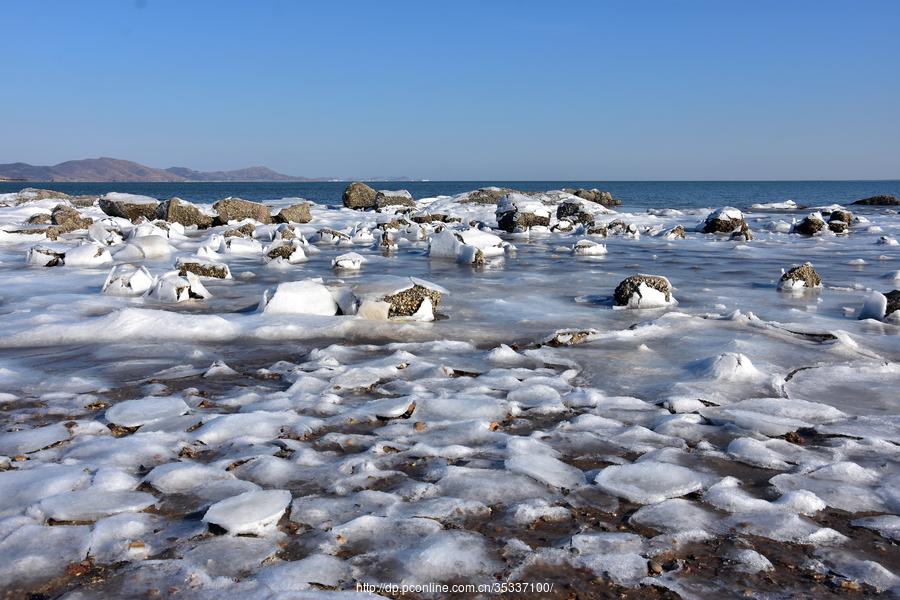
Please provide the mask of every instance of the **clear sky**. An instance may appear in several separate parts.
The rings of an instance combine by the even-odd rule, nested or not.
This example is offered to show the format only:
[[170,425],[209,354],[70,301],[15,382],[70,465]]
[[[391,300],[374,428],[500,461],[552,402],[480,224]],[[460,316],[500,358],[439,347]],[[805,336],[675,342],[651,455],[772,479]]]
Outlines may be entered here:
[[156,167],[183,166],[211,170],[263,165],[294,175],[363,177],[404,175],[432,179],[900,179],[900,0],[656,1],[341,1],[7,0],[0,5],[0,162],[58,163],[67,159],[106,156],[135,160]]

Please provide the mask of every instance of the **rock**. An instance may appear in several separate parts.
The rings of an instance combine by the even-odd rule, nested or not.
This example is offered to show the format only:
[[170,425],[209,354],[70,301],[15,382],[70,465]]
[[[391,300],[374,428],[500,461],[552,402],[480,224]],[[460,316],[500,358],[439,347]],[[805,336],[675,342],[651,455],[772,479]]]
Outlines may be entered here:
[[439,222],[444,223],[454,223],[461,222],[460,217],[455,217],[440,213],[429,213],[424,214],[417,214],[410,217],[412,221],[419,224]]
[[455,260],[461,263],[479,266],[483,265],[486,259],[502,256],[512,247],[496,235],[473,228],[461,231],[446,229],[436,233],[429,238],[429,256],[433,258],[446,258]]
[[723,207],[712,212],[706,218],[701,231],[704,233],[725,233],[729,234],[743,231],[746,226],[743,215],[739,210],[729,207]]
[[266,258],[267,262],[275,261],[278,262],[285,262],[291,264],[296,264],[307,260],[306,254],[300,243],[294,240],[273,243],[266,251]]
[[674,227],[664,232],[663,232],[662,236],[669,240],[680,239],[685,239],[686,235],[685,229],[682,225],[678,225]]
[[273,222],[278,223],[309,223],[312,219],[309,203],[298,203],[282,209],[273,217]]
[[82,217],[76,209],[66,205],[59,205],[53,209],[50,219],[53,225],[46,230],[47,237],[52,240],[57,239],[59,235],[78,230],[86,229],[93,224],[93,219],[86,217]]
[[587,239],[580,239],[573,247],[573,252],[575,255],[588,256],[599,256],[607,254],[607,247],[603,244],[598,243]]
[[416,207],[415,201],[411,194],[406,190],[392,191],[383,190],[376,193],[375,202],[376,208],[380,209],[389,206],[397,206]]
[[873,319],[900,323],[900,290],[894,290],[883,294],[876,291],[872,291],[865,300],[863,306],[858,315],[858,319]]
[[515,190],[508,188],[486,187],[488,188],[481,188],[475,191],[469,193],[467,197],[461,200],[460,203],[487,204],[496,204],[502,196],[512,193],[522,193]]
[[619,218],[606,224],[606,233],[607,235],[611,234],[635,238],[638,238],[640,234],[637,227],[634,223],[627,223]]
[[668,305],[674,302],[672,295],[671,285],[667,278],[660,276],[639,274],[628,277],[619,283],[614,292],[614,300],[617,305],[632,308],[656,308]]
[[853,216],[851,212],[846,210],[838,209],[831,212],[829,216],[829,221],[832,222],[838,221],[850,225],[852,221]]
[[35,266],[51,267],[60,266],[65,264],[65,253],[56,251],[50,248],[38,245],[33,247],[28,250],[26,258],[27,264]]
[[606,191],[602,191],[595,188],[590,190],[581,188],[575,189],[567,188],[562,190],[585,200],[606,206],[612,206],[621,205],[620,201],[613,198],[610,192]]
[[71,197],[67,194],[58,191],[34,188],[24,188],[17,193],[17,204],[29,202],[46,200],[50,199],[69,200]]
[[819,213],[811,213],[800,222],[794,225],[793,232],[810,236],[817,234],[824,229],[826,224]]
[[741,226],[740,230],[734,231],[731,235],[731,240],[738,240],[751,241],[753,237],[752,233],[745,221]]
[[892,195],[878,195],[857,201],[852,204],[859,205],[888,206],[896,206],[900,205],[900,199],[899,199]]
[[607,224],[600,224],[592,223],[587,226],[586,231],[586,235],[598,235],[603,237],[607,237],[609,230]]
[[807,262],[802,265],[794,267],[783,273],[778,285],[778,290],[797,290],[805,288],[813,288],[820,287],[822,282],[820,277],[813,267],[811,263]]
[[556,331],[550,336],[542,341],[542,345],[547,345],[555,347],[576,345],[596,339],[600,332],[595,329],[562,329]]
[[185,257],[177,258],[176,265],[179,276],[185,277],[189,271],[202,278],[223,279],[231,279],[232,277],[228,265],[199,259]]
[[218,225],[223,225],[233,221],[241,221],[247,219],[251,219],[264,224],[272,223],[272,219],[268,207],[260,203],[245,200],[233,197],[228,197],[213,204],[213,209],[216,211],[218,216],[214,219],[214,223]]
[[885,316],[886,318],[898,311],[900,311],[900,290],[894,290],[883,295],[887,298],[887,305],[885,311]]
[[245,224],[233,229],[226,230],[223,234],[223,237],[245,237],[252,238],[255,232],[256,226],[252,223],[245,223]]
[[176,197],[174,197],[162,202],[158,205],[155,213],[155,217],[169,223],[179,223],[185,226],[190,226],[194,225],[201,229],[210,227],[213,223],[213,218],[203,212],[198,208],[192,204],[186,202]]
[[158,203],[155,199],[148,197],[129,194],[117,193],[108,193],[99,199],[98,204],[101,210],[107,215],[127,219],[134,223],[143,218],[150,220],[154,219]]
[[502,197],[497,203],[496,216],[499,228],[511,233],[520,230],[527,230],[535,226],[541,226],[548,227],[550,223],[550,214],[547,208],[541,203],[533,200],[526,195],[515,193],[511,193]]
[[78,196],[69,198],[70,203],[77,208],[86,208],[94,206],[100,197],[96,196],[85,195],[83,196]]
[[589,211],[582,200],[565,200],[558,205],[556,215],[557,219],[561,221],[566,220],[572,223],[587,224],[593,222],[594,218],[593,212]]
[[365,184],[360,182],[353,182],[344,191],[342,197],[344,207],[359,210],[372,209],[376,207],[376,191],[372,188]]
[[47,213],[37,213],[28,218],[25,224],[33,225],[37,225],[46,224],[50,223],[51,219],[51,215]]
[[434,320],[436,311],[440,303],[443,294],[449,293],[445,289],[429,282],[411,277],[390,277],[384,279],[377,289],[365,296],[359,308],[359,315],[365,318],[374,319],[407,318],[423,321],[429,321]]

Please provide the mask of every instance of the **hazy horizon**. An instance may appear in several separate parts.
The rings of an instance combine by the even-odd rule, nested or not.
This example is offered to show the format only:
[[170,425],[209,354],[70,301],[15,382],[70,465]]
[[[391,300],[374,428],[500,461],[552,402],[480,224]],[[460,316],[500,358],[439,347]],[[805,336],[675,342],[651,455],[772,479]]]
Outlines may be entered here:
[[0,106],[5,122],[0,161],[48,165],[86,157],[111,156],[161,168],[183,166],[208,172],[263,165],[288,175],[342,179],[401,176],[438,181],[879,181],[900,179],[900,117],[900,4],[892,2],[627,3],[572,3],[563,7],[524,2],[460,3],[449,6],[398,2],[387,5],[269,2],[252,7],[241,3],[152,0],[130,3],[7,2],[4,6],[6,29],[0,48],[8,60]]

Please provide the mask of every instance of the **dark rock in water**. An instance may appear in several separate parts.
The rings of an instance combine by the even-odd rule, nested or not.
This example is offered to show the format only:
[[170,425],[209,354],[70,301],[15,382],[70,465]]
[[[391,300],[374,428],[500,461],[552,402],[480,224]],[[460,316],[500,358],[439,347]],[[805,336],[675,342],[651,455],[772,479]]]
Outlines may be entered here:
[[597,235],[605,237],[608,235],[608,226],[604,224],[598,224],[592,223],[587,225],[586,232],[589,235]]
[[385,191],[377,191],[375,199],[375,204],[376,208],[382,208],[390,206],[397,206],[416,207],[415,201],[411,194],[405,190],[400,190],[395,192]]
[[281,244],[276,246],[271,247],[265,255],[270,259],[276,259],[280,258],[288,261],[295,252],[295,247],[291,244]]
[[401,317],[406,317],[414,315],[419,309],[424,299],[426,298],[430,299],[434,311],[436,311],[441,300],[441,293],[434,289],[430,289],[417,283],[412,286],[389,296],[385,296],[383,300],[389,303],[390,306],[388,314],[388,318]]
[[631,299],[634,294],[639,292],[639,288],[641,284],[659,291],[664,294],[665,300],[667,303],[671,301],[671,285],[667,278],[661,276],[640,274],[628,277],[618,284],[614,292],[614,300],[617,305],[622,306],[628,306]]
[[505,196],[498,202],[495,214],[499,228],[511,233],[517,230],[526,230],[536,226],[548,227],[550,223],[550,215],[548,210],[541,204],[532,200],[523,194],[512,193]]
[[597,203],[606,206],[614,206],[622,204],[619,200],[613,198],[610,192],[606,191],[602,191],[595,188],[590,190],[581,188],[576,189],[570,188],[563,189],[563,191],[588,201]]
[[101,197],[98,202],[100,208],[106,215],[127,219],[134,223],[143,218],[150,220],[154,220],[158,202],[142,202],[123,199]]
[[829,221],[828,226],[829,230],[836,234],[844,234],[849,232],[848,225],[842,221]]
[[184,277],[189,272],[201,277],[220,279],[228,279],[230,276],[230,271],[227,265],[218,263],[204,261],[184,259],[186,260],[179,260],[176,265],[180,276]]
[[725,207],[710,213],[706,218],[702,230],[703,233],[725,233],[730,234],[734,232],[742,232],[747,225],[740,210],[729,207]]
[[634,235],[638,233],[638,229],[636,225],[632,223],[627,223],[621,219],[617,219],[610,222],[606,225],[607,229],[607,234],[624,235]]
[[510,188],[500,188],[490,187],[488,188],[481,188],[468,194],[466,198],[460,201],[462,203],[485,204],[496,204],[500,198],[510,193],[521,193]]
[[813,267],[811,263],[807,262],[802,265],[794,267],[783,274],[778,285],[779,289],[795,289],[799,287],[814,288],[819,286],[823,283],[820,277]]
[[738,240],[751,241],[753,238],[752,232],[746,222],[743,222],[740,229],[738,231],[734,231],[731,235],[731,240]]
[[900,290],[894,290],[884,294],[887,299],[887,306],[885,312],[885,317],[899,310],[900,310]]
[[344,191],[342,196],[343,204],[345,207],[357,210],[372,209],[376,207],[375,197],[377,193],[374,189],[363,183],[359,182],[353,182]]
[[240,221],[246,219],[252,219],[261,223],[267,224],[272,222],[270,211],[265,205],[258,203],[245,200],[239,198],[229,197],[215,203],[213,207],[216,211],[218,215],[214,221],[218,225],[224,225],[231,221]]
[[851,212],[849,211],[839,209],[831,212],[829,216],[829,222],[842,222],[850,226],[853,216]]
[[37,213],[28,218],[25,224],[33,225],[37,225],[46,224],[50,223],[51,219],[51,215],[46,213]]
[[201,229],[210,227],[213,223],[213,218],[202,212],[199,208],[176,197],[174,197],[162,202],[158,205],[155,213],[156,218],[164,221],[168,223],[178,223],[185,226],[190,226],[194,225]]
[[813,213],[802,220],[801,222],[794,225],[793,231],[800,234],[812,236],[818,233],[824,229],[826,225],[824,221],[817,213]]
[[255,230],[255,225],[251,223],[246,223],[239,227],[225,231],[223,235],[225,237],[253,237]]
[[878,195],[857,201],[852,204],[859,205],[886,206],[896,206],[900,205],[900,200],[894,196],[890,195]]
[[586,210],[581,201],[565,200],[558,205],[556,215],[558,220],[566,220],[572,223],[585,224],[593,222],[594,215]]
[[309,223],[312,219],[309,203],[300,203],[281,209],[273,218],[274,223]]

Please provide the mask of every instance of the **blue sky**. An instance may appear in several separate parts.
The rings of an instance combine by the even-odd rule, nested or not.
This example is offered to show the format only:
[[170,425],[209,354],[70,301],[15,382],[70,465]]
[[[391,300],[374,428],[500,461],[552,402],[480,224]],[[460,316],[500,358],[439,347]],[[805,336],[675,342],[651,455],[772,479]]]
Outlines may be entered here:
[[113,156],[157,166],[227,169],[261,164],[295,175],[364,177],[402,175],[434,179],[871,179],[900,177],[900,1],[641,1],[549,2],[504,1],[404,2],[172,1],[5,1],[2,6],[0,86],[0,161],[50,164],[74,158]]

